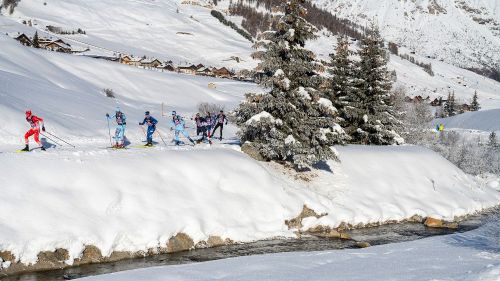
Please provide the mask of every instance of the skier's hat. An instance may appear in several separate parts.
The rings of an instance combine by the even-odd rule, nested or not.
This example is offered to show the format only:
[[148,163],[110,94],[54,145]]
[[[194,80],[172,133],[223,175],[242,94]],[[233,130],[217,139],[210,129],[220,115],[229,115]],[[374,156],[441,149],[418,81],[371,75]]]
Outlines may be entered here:
[[119,106],[116,107],[116,112],[121,112],[121,110]]
[[176,115],[176,111],[172,111],[172,115]]
[[145,115],[150,115],[150,113],[151,112],[147,111],[146,110]]
[[30,110],[26,110],[25,115],[26,113],[27,118],[28,117],[32,115],[32,111]]

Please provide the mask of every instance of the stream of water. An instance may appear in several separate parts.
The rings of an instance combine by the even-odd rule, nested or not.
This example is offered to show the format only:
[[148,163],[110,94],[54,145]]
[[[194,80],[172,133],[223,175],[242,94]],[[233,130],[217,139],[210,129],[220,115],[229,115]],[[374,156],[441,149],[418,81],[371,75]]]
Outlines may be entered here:
[[385,225],[376,227],[353,230],[349,232],[353,240],[345,240],[310,237],[304,237],[300,239],[282,239],[258,241],[253,243],[231,245],[212,248],[202,249],[170,254],[165,254],[141,258],[131,259],[109,263],[93,264],[64,269],[39,272],[34,272],[0,278],[3,281],[48,281],[69,280],[82,277],[155,266],[181,264],[214,260],[233,257],[295,251],[317,251],[352,248],[356,248],[356,241],[363,241],[368,242],[372,245],[376,245],[409,241],[437,235],[444,235],[453,233],[470,231],[484,224],[488,220],[500,218],[500,209],[494,211],[471,217],[461,223],[457,230],[427,228],[421,223],[409,223]]

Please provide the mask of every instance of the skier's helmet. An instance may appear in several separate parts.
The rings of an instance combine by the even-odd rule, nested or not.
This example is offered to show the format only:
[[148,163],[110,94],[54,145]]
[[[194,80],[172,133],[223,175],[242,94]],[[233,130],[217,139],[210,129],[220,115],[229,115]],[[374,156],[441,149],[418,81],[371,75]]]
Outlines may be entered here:
[[30,110],[26,110],[25,115],[26,113],[26,117],[30,117],[32,115],[32,111]]
[[120,107],[116,107],[116,111],[117,113],[120,112],[121,112],[121,111]]
[[149,116],[150,114],[149,110],[148,112],[147,110],[145,113],[146,116]]
[[176,114],[177,116],[176,111],[172,111],[172,116],[176,116]]

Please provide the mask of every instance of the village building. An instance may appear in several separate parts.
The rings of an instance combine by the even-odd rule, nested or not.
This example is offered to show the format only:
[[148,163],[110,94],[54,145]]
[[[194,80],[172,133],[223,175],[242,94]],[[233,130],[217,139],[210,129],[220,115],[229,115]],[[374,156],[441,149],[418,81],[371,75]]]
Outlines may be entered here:
[[189,65],[191,66],[183,67],[178,67],[178,72],[181,73],[187,74],[196,75],[196,73],[197,69],[195,65]]
[[71,53],[72,51],[70,46],[64,43],[53,41],[43,47],[46,49],[52,51],[60,52],[65,53]]
[[28,46],[32,46],[33,44],[32,40],[25,34],[23,33],[21,34],[14,39],[18,41],[23,45]]
[[141,66],[141,62],[143,61],[143,58],[138,58],[133,57],[129,59],[131,60],[126,64],[133,66],[137,66],[135,67]]
[[146,68],[156,68],[162,65],[161,61],[160,61],[157,59],[144,59],[140,62],[141,66],[142,66]]
[[196,73],[197,75],[206,76],[212,76],[214,75],[212,71],[208,68],[206,67],[202,67],[198,69],[197,69]]
[[215,69],[215,68],[212,70],[215,76],[218,77],[227,78],[231,78],[233,74],[227,69],[227,68],[223,67],[219,69]]
[[157,68],[164,70],[169,71],[176,71],[176,68],[172,65],[174,64],[169,63],[165,63],[161,65]]
[[39,37],[38,41],[38,45],[39,43],[40,48],[44,48],[49,44],[53,42],[53,40],[48,38]]
[[459,112],[462,113],[468,112],[471,111],[470,105],[463,103],[465,104],[460,105],[459,108]]

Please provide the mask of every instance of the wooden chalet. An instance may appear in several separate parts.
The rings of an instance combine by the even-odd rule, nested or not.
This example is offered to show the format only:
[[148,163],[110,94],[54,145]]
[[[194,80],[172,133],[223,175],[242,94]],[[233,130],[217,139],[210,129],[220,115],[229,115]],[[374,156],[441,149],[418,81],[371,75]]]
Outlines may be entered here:
[[459,112],[462,113],[471,111],[470,105],[463,103],[465,104],[460,105],[459,108]]
[[157,59],[144,59],[140,62],[141,66],[148,68],[156,68],[162,65],[161,61],[160,61]]
[[212,76],[214,75],[211,69],[206,67],[202,67],[198,69],[197,69],[196,73],[197,75],[206,76]]
[[227,68],[223,67],[219,69],[214,69],[213,72],[216,77],[229,78],[231,78],[233,74],[232,74]]
[[195,65],[189,65],[191,66],[179,67],[178,68],[178,72],[181,73],[196,75],[196,73],[197,69]]
[[161,65],[157,68],[164,70],[169,71],[176,71],[176,68],[172,65],[174,64],[169,63],[165,63]]
[[128,55],[121,55],[120,58],[119,62],[123,64],[129,64],[131,62],[132,58]]
[[71,53],[72,51],[70,46],[66,44],[54,41],[44,46],[45,49],[52,51],[60,52],[65,53]]
[[32,46],[33,44],[32,40],[25,34],[23,33],[21,34],[14,39],[18,41],[23,45],[28,46]]
[[128,65],[137,66],[135,67],[141,66],[141,62],[143,61],[143,58],[139,58],[131,57],[129,62],[127,63]]

